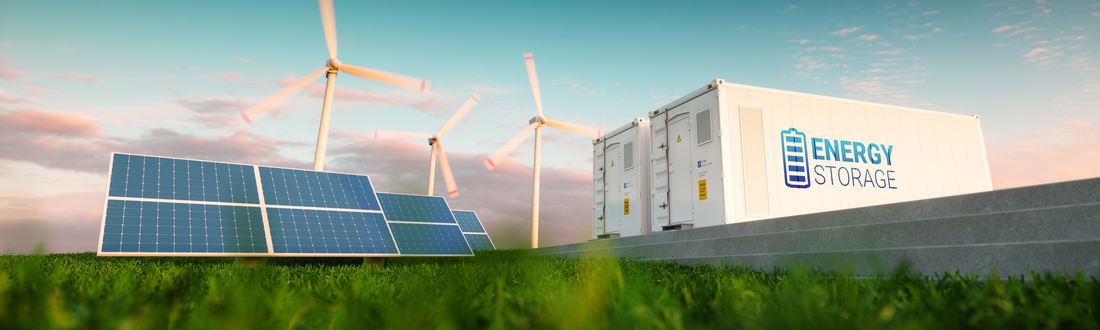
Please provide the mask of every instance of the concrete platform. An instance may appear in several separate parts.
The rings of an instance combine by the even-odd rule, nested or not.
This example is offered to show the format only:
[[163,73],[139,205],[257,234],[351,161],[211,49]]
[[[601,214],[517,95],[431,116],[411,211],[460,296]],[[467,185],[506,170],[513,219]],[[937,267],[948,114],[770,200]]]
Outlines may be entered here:
[[1100,178],[1082,180],[835,211],[589,242],[534,249],[537,254],[556,257],[623,257],[690,264],[739,265],[768,270],[778,267],[804,266],[865,275],[890,270],[904,259],[910,261],[914,270],[927,274],[959,271],[987,276],[993,267],[1001,276],[1020,275],[1030,269],[1034,271],[1082,272],[1095,276],[1100,275]]

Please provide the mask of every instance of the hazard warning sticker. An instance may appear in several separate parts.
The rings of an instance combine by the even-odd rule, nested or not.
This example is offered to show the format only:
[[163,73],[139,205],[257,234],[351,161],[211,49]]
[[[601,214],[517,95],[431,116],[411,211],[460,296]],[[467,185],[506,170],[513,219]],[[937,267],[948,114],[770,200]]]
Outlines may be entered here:
[[708,199],[707,198],[707,192],[706,179],[703,179],[698,181],[698,187],[699,199],[700,201]]

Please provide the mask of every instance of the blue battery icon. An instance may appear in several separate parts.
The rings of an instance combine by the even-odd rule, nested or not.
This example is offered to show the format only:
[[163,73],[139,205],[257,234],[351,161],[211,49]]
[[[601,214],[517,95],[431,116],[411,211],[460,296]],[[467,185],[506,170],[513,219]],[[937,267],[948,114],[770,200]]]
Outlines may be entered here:
[[790,128],[789,130],[781,131],[781,137],[783,154],[784,174],[785,182],[788,187],[803,189],[808,188],[810,184],[808,169],[809,170],[806,143],[806,136],[804,132],[799,132],[794,128]]

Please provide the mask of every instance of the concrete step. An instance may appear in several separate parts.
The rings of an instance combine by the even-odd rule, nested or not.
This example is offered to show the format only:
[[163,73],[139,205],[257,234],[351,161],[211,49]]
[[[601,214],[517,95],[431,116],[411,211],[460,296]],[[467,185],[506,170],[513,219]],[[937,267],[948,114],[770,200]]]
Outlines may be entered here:
[[[1085,205],[1067,206],[965,216],[793,230],[674,241],[632,245],[627,249],[623,246],[597,246],[593,244],[573,250],[556,252],[546,251],[546,255],[612,255],[631,258],[665,258],[683,256],[700,256],[813,252],[941,246],[1030,242],[1087,240],[1100,238],[1100,203]],[[610,252],[620,248],[622,252]],[[1051,219],[1065,219],[1060,222]]]
[[720,255],[670,258],[643,258],[638,261],[666,261],[686,264],[734,265],[769,271],[779,267],[796,267],[803,266],[815,269],[860,275],[873,275],[891,271],[904,260],[909,262],[913,270],[924,275],[941,275],[946,272],[967,274],[974,273],[982,277],[989,276],[994,267],[1000,277],[1026,275],[1028,271],[1042,273],[1048,271],[1072,275],[1079,270],[1087,276],[1097,276],[1100,272],[1100,239],[1079,241],[1056,241],[1025,243],[982,244],[958,246],[914,247],[904,248],[746,255]]
[[[1090,266],[1100,254],[1095,242],[1100,239],[1100,178],[1075,181],[819,213],[581,243],[536,249],[536,253],[562,257],[609,256],[696,263],[705,260],[726,262],[743,261],[763,267],[802,264],[824,266],[820,260],[799,259],[825,255],[829,267],[836,267],[836,262],[877,258],[891,266],[903,257],[942,261],[921,263],[921,271],[957,270],[968,271],[986,259],[980,254],[972,260],[950,254],[986,251],[993,245],[1015,250],[1022,246],[1082,254],[1051,259],[1046,255],[1039,259],[1021,259],[1017,261],[994,259],[995,263],[1016,270],[1025,269],[1029,264],[1044,270],[1053,261],[1088,262],[1061,266],[1098,273],[1100,268]],[[1054,248],[1072,243],[1081,250]],[[859,270],[868,271],[867,262]]]

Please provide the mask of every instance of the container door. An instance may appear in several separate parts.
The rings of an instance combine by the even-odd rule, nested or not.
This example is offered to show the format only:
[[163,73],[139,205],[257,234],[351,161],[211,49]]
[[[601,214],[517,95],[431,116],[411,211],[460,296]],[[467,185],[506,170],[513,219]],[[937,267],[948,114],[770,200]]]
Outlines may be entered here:
[[693,198],[697,192],[692,186],[692,163],[690,151],[694,143],[691,138],[690,129],[690,117],[685,114],[675,116],[668,125],[669,149],[668,153],[669,161],[669,184],[670,218],[672,224],[691,222],[693,218]]
[[650,203],[654,227],[650,230],[658,232],[662,230],[661,226],[670,225],[668,209],[669,203],[668,197],[667,144],[666,138],[667,134],[667,126],[660,123],[653,126],[651,147],[653,148],[651,152],[653,156],[651,164],[652,176],[652,199]]
[[604,147],[598,144],[595,148],[593,184],[594,193],[593,216],[593,239],[600,235],[605,234],[604,228],[605,228],[604,222],[605,216],[604,212],[605,206],[605,188],[604,173],[606,169]]
[[605,149],[605,160],[608,165],[605,172],[605,189],[604,193],[606,206],[604,210],[605,218],[605,233],[620,233],[620,219],[622,215],[623,201],[619,198],[622,187],[621,175],[622,161],[621,145],[617,143]]

